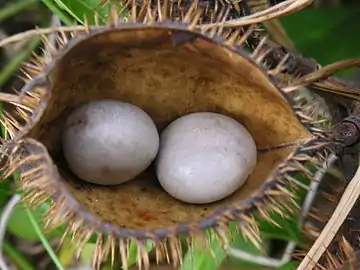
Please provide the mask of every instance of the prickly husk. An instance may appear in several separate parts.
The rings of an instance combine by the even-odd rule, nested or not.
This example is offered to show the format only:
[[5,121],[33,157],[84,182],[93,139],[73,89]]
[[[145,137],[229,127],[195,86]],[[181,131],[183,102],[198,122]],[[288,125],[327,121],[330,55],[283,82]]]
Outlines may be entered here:
[[[25,65],[28,80],[18,94],[2,94],[0,98],[8,104],[1,124],[6,127],[10,139],[2,144],[2,166],[6,176],[16,170],[20,171],[21,187],[26,194],[25,200],[35,208],[49,198],[54,202],[46,216],[48,225],[52,227],[67,223],[66,235],[71,234],[78,247],[78,254],[93,235],[97,235],[97,247],[94,257],[94,266],[98,268],[102,261],[110,257],[113,262],[119,252],[125,269],[131,241],[138,246],[138,264],[148,268],[150,262],[145,247],[145,240],[152,240],[155,246],[157,262],[164,260],[181,263],[182,254],[180,237],[185,237],[191,245],[194,240],[203,239],[206,243],[205,229],[213,228],[225,247],[229,242],[228,223],[235,220],[246,237],[255,242],[259,239],[257,226],[254,217],[255,213],[270,222],[269,212],[280,212],[296,207],[293,194],[286,187],[291,186],[294,191],[300,186],[296,176],[300,174],[312,180],[313,170],[307,169],[320,166],[326,158],[328,142],[324,132],[312,115],[312,105],[305,105],[297,95],[297,86],[290,84],[281,84],[276,76],[282,69],[286,61],[281,61],[272,70],[263,65],[262,43],[253,52],[243,49],[248,35],[241,31],[228,32],[221,28],[202,29],[198,27],[199,10],[192,8],[177,23],[167,20],[168,9],[165,5],[155,10],[148,9],[140,16],[133,16],[129,23],[119,22],[117,14],[107,26],[87,26],[85,31],[74,32],[71,39],[64,33],[60,32],[56,48],[44,37],[47,58],[36,57],[34,61]],[[174,199],[161,189],[152,167],[132,181],[117,187],[101,187],[83,182],[71,173],[62,155],[60,137],[65,118],[76,107],[90,100],[113,99],[131,103],[145,110],[152,118],[160,131],[176,118],[192,112],[209,111],[225,114],[241,122],[249,131],[255,140],[258,150],[257,166],[243,187],[227,198],[215,203],[201,206],[182,203]],[[215,16],[221,21],[225,16]]]

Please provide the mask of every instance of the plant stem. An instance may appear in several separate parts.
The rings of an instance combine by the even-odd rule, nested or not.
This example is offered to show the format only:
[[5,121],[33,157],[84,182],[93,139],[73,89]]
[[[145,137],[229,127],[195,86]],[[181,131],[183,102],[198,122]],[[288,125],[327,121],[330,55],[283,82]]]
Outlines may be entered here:
[[24,0],[20,1],[6,5],[5,7],[0,10],[0,22],[4,21],[9,18],[19,13],[30,6],[38,2],[38,0]]
[[12,246],[8,242],[4,241],[3,246],[3,250],[9,259],[10,258],[13,263],[21,269],[24,270],[36,270],[36,269],[20,252]]
[[7,225],[14,208],[20,200],[21,196],[17,194],[16,194],[12,196],[12,197],[7,203],[5,206],[1,215],[0,222],[0,264],[1,269],[5,270],[9,269],[6,264],[3,258],[3,247],[6,231]]
[[65,269],[62,265],[59,259],[53,250],[50,244],[42,232],[30,208],[26,207],[25,210],[27,214],[34,229],[38,235],[44,247],[53,261],[57,268],[57,269],[61,270],[65,270]]
[[40,38],[37,37],[32,40],[28,44],[27,48],[20,52],[0,71],[0,87],[2,87],[13,74],[19,68],[23,61],[25,61],[33,50],[38,46],[40,42]]

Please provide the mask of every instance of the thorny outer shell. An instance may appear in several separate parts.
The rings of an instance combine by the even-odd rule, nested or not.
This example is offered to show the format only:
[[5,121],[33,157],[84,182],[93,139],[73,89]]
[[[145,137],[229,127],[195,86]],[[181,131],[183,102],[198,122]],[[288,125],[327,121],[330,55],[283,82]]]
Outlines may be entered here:
[[[3,157],[9,156],[6,173],[20,167],[23,189],[29,192],[28,200],[35,205],[51,196],[55,203],[47,216],[52,226],[68,221],[68,233],[74,233],[81,252],[82,243],[87,242],[93,233],[98,233],[97,250],[93,260],[96,266],[109,255],[113,258],[116,239],[120,239],[120,253],[125,264],[130,239],[135,240],[139,248],[139,263],[149,264],[143,240],[149,238],[155,241],[157,254],[168,259],[168,249],[174,262],[181,260],[180,234],[186,234],[190,240],[199,237],[206,228],[214,228],[219,238],[226,242],[228,221],[237,220],[244,235],[256,243],[258,238],[256,223],[252,217],[255,212],[271,222],[268,212],[284,212],[293,201],[292,193],[283,187],[288,183],[295,189],[298,183],[294,175],[301,173],[310,178],[312,174],[306,167],[307,163],[319,166],[326,154],[327,141],[320,137],[322,133],[311,117],[311,112],[297,106],[290,96],[284,93],[273,84],[275,80],[266,74],[267,70],[260,69],[255,61],[261,62],[261,56],[254,54],[250,56],[240,48],[247,41],[235,35],[229,37],[227,42],[215,36],[216,32],[200,33],[193,30],[198,17],[194,12],[191,25],[179,23],[155,23],[147,18],[148,24],[133,23],[106,27],[99,30],[79,34],[69,42],[62,38],[60,45],[66,45],[57,52],[51,46],[46,49],[52,53],[52,62],[46,63],[40,59],[33,71],[36,76],[27,83],[20,94],[22,104],[16,103],[18,115],[8,115],[3,121],[16,143],[5,144]],[[195,111],[212,111],[231,116],[245,125],[255,140],[260,151],[257,167],[246,185],[232,196],[218,203],[202,207],[179,203],[162,191],[154,179],[154,172],[150,170],[121,189],[110,189],[77,182],[64,165],[59,146],[59,136],[63,121],[70,109],[85,102],[106,98],[120,99],[143,108],[155,121],[160,130],[176,117]],[[31,109],[31,117],[23,111]],[[169,246],[163,244],[162,239],[167,239]],[[22,117],[23,122],[13,121]],[[302,123],[312,132],[306,131]]]

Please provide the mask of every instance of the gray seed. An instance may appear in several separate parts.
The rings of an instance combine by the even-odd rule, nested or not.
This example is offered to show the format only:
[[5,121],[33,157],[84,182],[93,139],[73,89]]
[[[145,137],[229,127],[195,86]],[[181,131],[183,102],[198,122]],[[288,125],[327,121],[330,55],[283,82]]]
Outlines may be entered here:
[[133,105],[117,101],[109,100],[101,100],[88,103],[78,108],[68,117],[63,134],[63,147],[64,155],[71,170],[81,179],[92,183],[104,185],[114,185],[126,182],[134,178],[146,169],[155,158],[157,154],[159,145],[159,136],[155,125],[150,117],[141,109]]
[[157,176],[162,187],[171,195],[176,198],[185,202],[198,204],[209,203],[225,198],[234,192],[242,186],[256,165],[257,153],[256,146],[249,132],[239,123],[233,119],[223,115],[214,113],[194,113],[182,117],[171,123],[162,133],[160,139],[160,147],[156,165]]

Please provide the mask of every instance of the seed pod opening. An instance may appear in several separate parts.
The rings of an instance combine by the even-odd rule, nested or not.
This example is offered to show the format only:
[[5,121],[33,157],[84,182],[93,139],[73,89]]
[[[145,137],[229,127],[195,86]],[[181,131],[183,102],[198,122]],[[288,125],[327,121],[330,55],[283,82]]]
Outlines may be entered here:
[[[325,153],[327,142],[319,136],[319,130],[314,128],[311,117],[283,90],[275,77],[276,72],[268,70],[260,65],[263,56],[242,49],[246,41],[236,30],[227,38],[221,38],[221,29],[201,31],[197,28],[198,12],[191,9],[181,22],[162,21],[163,16],[157,16],[160,20],[155,22],[152,9],[141,22],[120,23],[116,21],[107,26],[87,27],[85,31],[77,32],[69,41],[64,33],[59,35],[59,49],[48,44],[47,49],[51,60],[37,59],[36,64],[27,66],[33,74],[19,95],[1,95],[3,100],[11,104],[17,110],[10,110],[2,121],[13,140],[4,145],[8,159],[6,171],[20,170],[22,188],[29,193],[28,198],[35,205],[50,197],[55,202],[47,216],[52,227],[67,221],[69,233],[75,233],[81,251],[81,244],[87,242],[93,234],[97,232],[99,252],[94,255],[95,266],[109,255],[114,256],[114,249],[118,242],[123,263],[128,253],[129,240],[135,240],[139,247],[139,262],[148,265],[148,256],[143,249],[145,239],[153,239],[160,258],[171,249],[171,259],[175,261],[181,260],[180,234],[190,239],[198,236],[208,228],[216,228],[219,238],[223,237],[230,221],[237,221],[244,232],[256,239],[257,230],[253,215],[257,210],[263,218],[269,219],[268,212],[281,211],[293,201],[292,193],[284,187],[288,184],[296,188],[298,182],[292,177],[299,172],[311,178],[311,171],[305,167],[310,163],[317,166]],[[231,117],[245,126],[255,141],[258,151],[257,165],[244,186],[227,198],[212,204],[204,205],[195,205],[183,203],[171,197],[158,185],[153,166],[135,179],[122,185],[109,187],[93,185],[79,180],[69,169],[63,157],[61,146],[61,134],[66,118],[72,110],[85,103],[105,99],[111,99],[130,103],[143,109],[153,120],[160,132],[176,118],[194,112],[217,112]],[[162,240],[167,240],[170,245],[165,245]]]

